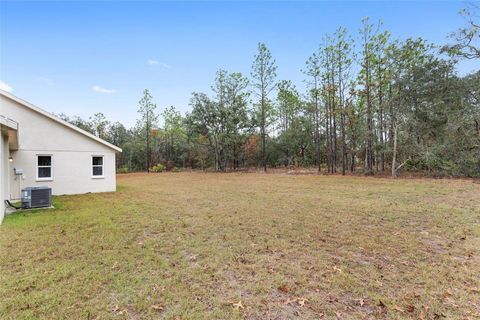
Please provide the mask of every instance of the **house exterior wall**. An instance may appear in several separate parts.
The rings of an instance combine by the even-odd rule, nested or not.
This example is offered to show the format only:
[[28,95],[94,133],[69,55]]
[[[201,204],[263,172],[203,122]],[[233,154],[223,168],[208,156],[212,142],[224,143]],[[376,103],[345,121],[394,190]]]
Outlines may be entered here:
[[[10,152],[13,160],[8,171],[8,177],[10,184],[10,199],[18,199],[20,195],[20,190],[25,187],[46,186],[51,186],[53,195],[116,191],[115,164],[115,150],[41,114],[23,105],[4,96],[0,95],[1,114],[18,122],[18,150]],[[51,155],[53,176],[51,181],[37,180],[37,155]],[[103,178],[92,178],[92,156],[103,156],[103,167],[104,173]],[[23,176],[15,176],[13,168],[23,169]]]
[[9,196],[8,191],[8,168],[9,162],[8,164],[9,151],[7,137],[0,133],[0,198],[1,202],[0,207],[0,224],[4,217],[5,209],[5,205],[4,200],[8,199]]

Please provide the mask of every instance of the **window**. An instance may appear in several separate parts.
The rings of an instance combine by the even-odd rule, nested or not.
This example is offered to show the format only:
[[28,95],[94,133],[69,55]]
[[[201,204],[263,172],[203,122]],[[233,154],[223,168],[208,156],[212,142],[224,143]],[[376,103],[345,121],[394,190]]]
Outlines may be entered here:
[[50,155],[37,155],[37,180],[50,180],[53,178],[52,169],[52,156]]
[[92,177],[100,178],[103,177],[103,156],[92,156]]

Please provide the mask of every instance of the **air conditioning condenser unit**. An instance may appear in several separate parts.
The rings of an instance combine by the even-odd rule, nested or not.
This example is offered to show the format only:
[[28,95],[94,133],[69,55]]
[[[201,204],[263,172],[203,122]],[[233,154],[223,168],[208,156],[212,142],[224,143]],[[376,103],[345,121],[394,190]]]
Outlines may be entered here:
[[51,198],[52,192],[50,187],[42,186],[38,187],[28,187],[21,190],[21,196],[22,208],[27,209],[33,208],[50,207],[52,203]]

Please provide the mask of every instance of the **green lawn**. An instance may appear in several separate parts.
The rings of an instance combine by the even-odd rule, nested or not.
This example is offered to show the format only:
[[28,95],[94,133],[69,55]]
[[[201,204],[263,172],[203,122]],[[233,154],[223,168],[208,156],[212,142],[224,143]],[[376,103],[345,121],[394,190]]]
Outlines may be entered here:
[[413,180],[308,175],[248,174],[163,173],[122,175],[118,177],[118,192],[112,193],[56,197],[54,201],[57,208],[7,216],[0,228],[0,319],[144,319],[155,318],[178,319],[292,319],[379,319],[478,319],[480,315],[480,184],[467,180]]

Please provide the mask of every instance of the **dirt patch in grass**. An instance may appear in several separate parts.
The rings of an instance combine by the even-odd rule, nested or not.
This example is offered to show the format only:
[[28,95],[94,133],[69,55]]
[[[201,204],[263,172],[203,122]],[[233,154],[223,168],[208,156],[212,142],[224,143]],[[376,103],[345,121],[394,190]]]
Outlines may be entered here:
[[401,180],[313,175],[171,173],[167,174],[128,174],[118,176],[119,192],[113,193],[55,197],[56,209],[8,216],[0,228],[0,318],[167,319],[320,319],[477,319],[480,312],[480,186],[467,180]]

